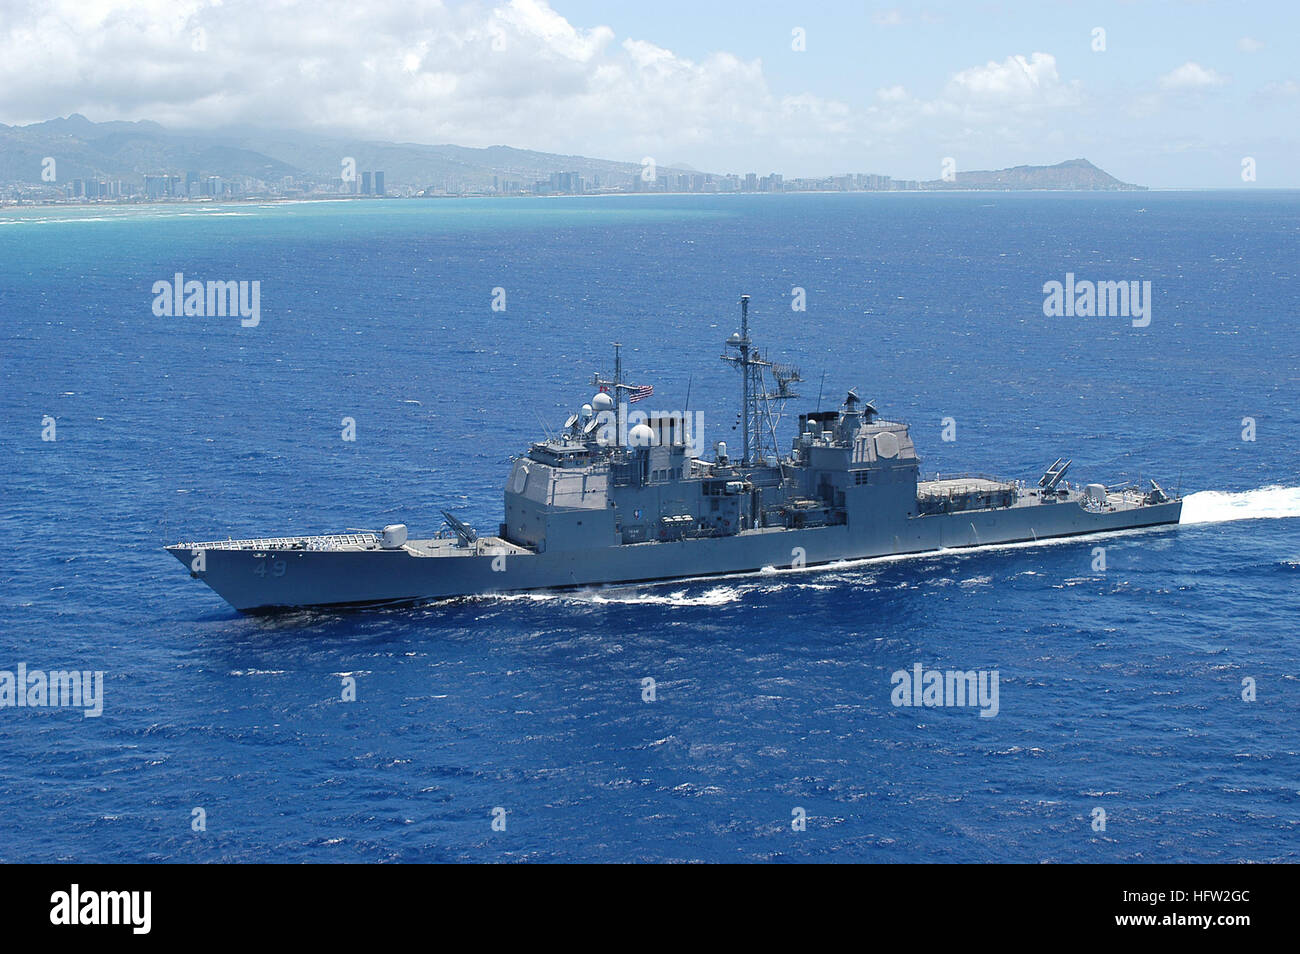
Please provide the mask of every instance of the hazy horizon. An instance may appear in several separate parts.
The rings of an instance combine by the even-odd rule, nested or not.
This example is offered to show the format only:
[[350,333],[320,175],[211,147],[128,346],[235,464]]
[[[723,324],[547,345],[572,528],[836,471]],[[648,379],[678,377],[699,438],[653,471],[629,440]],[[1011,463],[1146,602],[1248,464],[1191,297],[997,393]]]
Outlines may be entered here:
[[[1296,188],[1300,177],[1293,161],[1300,93],[1293,52],[1300,11],[1279,5],[1244,8],[1229,4],[1104,2],[1090,5],[833,3],[813,9],[774,4],[693,5],[671,0],[650,6],[531,0],[410,5],[288,2],[270,8],[249,2],[128,0],[24,2],[0,19],[0,121],[17,127],[79,113],[94,121],[152,121],[179,133],[243,126],[400,143],[514,148],[634,163],[651,156],[657,164],[719,173],[778,172],[789,178],[870,172],[923,180],[941,177],[945,158],[960,172],[1086,159],[1118,179],[1159,189]],[[1256,178],[1242,178],[1248,159]]]

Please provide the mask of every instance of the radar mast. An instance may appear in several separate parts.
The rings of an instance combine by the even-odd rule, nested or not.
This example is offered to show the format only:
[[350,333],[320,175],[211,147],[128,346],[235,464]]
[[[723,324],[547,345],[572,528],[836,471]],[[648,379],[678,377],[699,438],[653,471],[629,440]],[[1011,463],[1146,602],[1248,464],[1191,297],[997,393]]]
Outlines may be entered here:
[[[779,456],[775,430],[785,401],[799,396],[790,386],[803,380],[797,367],[772,363],[758,353],[749,337],[748,318],[749,295],[741,295],[741,331],[732,335],[724,344],[736,354],[723,353],[721,359],[739,369],[742,375],[741,423],[742,431],[742,466],[750,467],[762,460],[770,438],[770,450]],[[765,369],[769,369],[777,390],[768,392]]]

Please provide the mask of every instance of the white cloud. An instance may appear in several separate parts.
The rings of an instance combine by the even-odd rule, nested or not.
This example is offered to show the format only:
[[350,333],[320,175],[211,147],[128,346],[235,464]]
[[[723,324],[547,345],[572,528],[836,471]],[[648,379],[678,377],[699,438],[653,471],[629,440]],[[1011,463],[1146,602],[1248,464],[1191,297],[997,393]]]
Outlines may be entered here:
[[208,128],[237,123],[313,129],[379,139],[472,145],[504,144],[638,161],[645,155],[680,155],[705,168],[725,148],[760,154],[794,143],[801,152],[851,134],[846,105],[813,95],[779,96],[770,91],[760,62],[720,51],[694,60],[638,38],[618,39],[608,26],[576,27],[542,0],[413,5],[405,0],[281,0],[3,0],[9,8],[0,29],[0,121],[21,124],[79,111],[94,119],[152,119],[174,128]]
[[454,4],[397,0],[132,0],[0,0],[8,6],[0,31],[0,122],[25,123],[79,111],[94,120],[151,119],[180,130],[238,124],[303,129],[398,141],[484,146],[498,144],[639,162],[643,156],[680,160],[707,171],[748,171],[757,164],[793,175],[863,170],[915,176],[932,155],[1039,155],[1064,120],[1088,104],[1078,83],[1061,78],[1056,58],[1047,52],[1016,55],[949,73],[937,65],[929,78],[909,76],[908,87],[886,81],[856,104],[799,90],[772,90],[761,60],[721,50],[692,58],[642,38],[618,36],[608,26],[576,26],[542,0],[475,0]]
[[862,127],[880,149],[891,149],[894,143],[907,142],[908,151],[926,156],[919,170],[914,163],[903,173],[924,178],[940,175],[940,157],[955,155],[961,168],[996,168],[1003,157],[1014,156],[1016,161],[1050,160],[1064,141],[1058,128],[1064,117],[1077,116],[1089,106],[1080,84],[1061,78],[1054,55],[1040,51],[1025,55],[1013,55],[952,73],[936,95],[923,96],[899,84],[876,89],[874,102],[863,109]]
[[1287,79],[1287,80],[1271,82],[1266,84],[1259,90],[1259,94],[1267,99],[1278,100],[1288,100],[1300,95],[1300,85],[1295,80]]
[[1248,36],[1240,38],[1237,42],[1237,48],[1239,52],[1250,54],[1258,52],[1265,48],[1265,43]]
[[1028,58],[1022,55],[1009,56],[1002,62],[990,61],[983,66],[972,67],[954,74],[949,82],[947,91],[950,97],[959,101],[993,103],[1047,103],[1060,100],[1061,96],[1070,92],[1070,87],[1061,82],[1054,55],[1034,51]]
[[539,39],[548,49],[561,56],[579,62],[590,62],[614,37],[614,32],[603,25],[587,31],[576,29],[563,17],[550,8],[543,0],[515,0],[507,6],[498,8],[492,12],[492,19],[518,34]]
[[1189,61],[1158,78],[1157,83],[1162,89],[1170,91],[1184,91],[1207,90],[1225,85],[1228,79],[1211,68],[1206,68],[1193,61]]

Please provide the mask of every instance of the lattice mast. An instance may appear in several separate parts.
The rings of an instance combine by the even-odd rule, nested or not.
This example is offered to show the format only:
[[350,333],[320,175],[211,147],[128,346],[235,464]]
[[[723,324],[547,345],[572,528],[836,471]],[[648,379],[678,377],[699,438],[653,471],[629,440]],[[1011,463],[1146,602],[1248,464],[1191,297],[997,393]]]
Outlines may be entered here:
[[[800,396],[791,389],[791,385],[802,380],[799,369],[793,366],[773,364],[759,354],[749,336],[748,319],[749,294],[741,295],[741,331],[731,336],[724,344],[736,354],[723,354],[720,359],[741,370],[742,380],[741,422],[742,432],[742,466],[749,467],[762,460],[770,435],[772,453],[777,454],[776,426],[780,418],[780,410],[786,400]],[[767,391],[765,369],[770,369],[777,390]]]

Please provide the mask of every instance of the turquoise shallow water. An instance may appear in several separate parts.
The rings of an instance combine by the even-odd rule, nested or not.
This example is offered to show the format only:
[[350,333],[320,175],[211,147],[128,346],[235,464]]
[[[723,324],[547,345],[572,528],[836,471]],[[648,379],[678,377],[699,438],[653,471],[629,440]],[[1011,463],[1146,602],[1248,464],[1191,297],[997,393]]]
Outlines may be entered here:
[[[1300,480],[1296,274],[1300,197],[1288,193],[837,195],[449,201],[89,210],[0,210],[5,497],[0,516],[0,667],[103,669],[105,712],[0,708],[0,858],[7,860],[559,860],[1186,861],[1297,858],[1296,622],[1300,617]],[[469,600],[415,610],[248,620],[233,613],[158,548],[181,537],[323,531],[404,521],[417,533],[436,530],[439,506],[494,527],[510,456],[582,403],[618,339],[635,379],[656,385],[655,406],[704,408],[707,440],[734,440],[735,377],[717,360],[743,290],[753,296],[753,330],[777,359],[801,364],[810,405],[825,373],[825,407],[854,385],[891,417],[911,422],[926,472],[967,470],[1033,479],[1057,455],[1072,456],[1077,478],[1155,477],[1190,494],[1193,525],[1111,539],[1104,573],[1092,569],[1094,540],[984,550],[820,571],[544,596]],[[1041,285],[1066,275],[1153,282],[1153,323],[1043,317]],[[914,665],[999,671],[1000,711],[894,708],[889,676]],[[151,285],[179,271],[192,278],[261,281],[261,323],[153,315]],[[344,674],[356,675],[358,701],[340,701]],[[794,286],[807,290],[808,311],[790,311]],[[357,441],[340,440],[342,417],[356,419]],[[44,416],[56,418],[57,441],[40,440]],[[942,418],[957,420],[957,441],[941,441]],[[1240,700],[1244,677],[1257,681],[1257,702]],[[657,679],[656,702],[641,701],[643,678]],[[807,831],[790,830],[794,807],[806,809]],[[207,832],[191,831],[193,808],[206,810]],[[1256,419],[1257,440],[1241,440],[1243,417]],[[491,830],[494,807],[506,808],[506,831]],[[1107,810],[1107,831],[1090,828],[1095,807]],[[506,312],[489,307],[496,287],[506,289]]]

